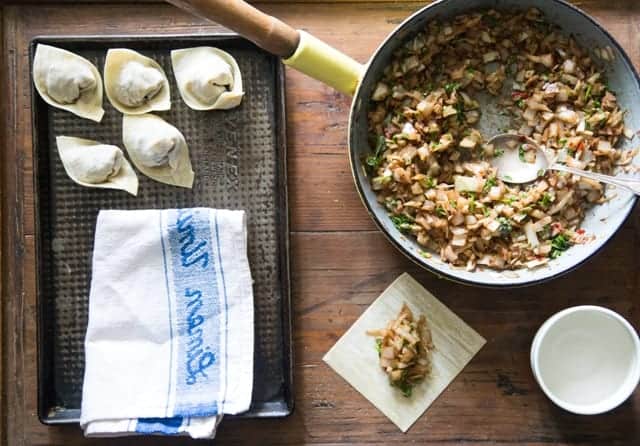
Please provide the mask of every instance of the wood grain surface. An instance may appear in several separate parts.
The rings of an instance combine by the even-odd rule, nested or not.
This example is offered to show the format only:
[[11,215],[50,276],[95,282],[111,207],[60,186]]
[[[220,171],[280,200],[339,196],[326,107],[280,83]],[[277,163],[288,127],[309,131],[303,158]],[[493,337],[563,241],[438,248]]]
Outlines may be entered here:
[[[580,269],[551,283],[518,290],[483,290],[446,282],[406,261],[374,228],[353,187],[346,151],[347,122],[350,99],[292,70],[287,70],[287,89],[292,282],[293,286],[296,406],[293,416],[280,420],[223,421],[215,444],[280,445],[317,444],[505,444],[640,445],[640,393],[610,414],[592,417],[571,416],[552,405],[535,384],[529,368],[529,347],[536,329],[550,314],[573,304],[598,304],[612,308],[640,327],[638,305],[640,250],[640,216],[637,209],[606,248]],[[0,79],[2,83],[0,153],[2,320],[1,445],[190,445],[190,440],[149,438],[85,440],[77,426],[47,427],[40,424],[36,415],[36,351],[33,190],[28,43],[35,34],[210,33],[220,28],[163,4],[116,3],[44,4],[10,4],[4,1],[0,15],[2,31]],[[321,361],[322,356],[390,282],[406,270],[486,339],[486,346],[407,434],[401,434],[396,427]],[[257,6],[298,28],[305,29],[363,62],[389,31],[422,4],[418,3],[276,3]],[[627,50],[637,68],[640,64],[640,4],[634,0],[584,0],[578,3],[603,23]]]

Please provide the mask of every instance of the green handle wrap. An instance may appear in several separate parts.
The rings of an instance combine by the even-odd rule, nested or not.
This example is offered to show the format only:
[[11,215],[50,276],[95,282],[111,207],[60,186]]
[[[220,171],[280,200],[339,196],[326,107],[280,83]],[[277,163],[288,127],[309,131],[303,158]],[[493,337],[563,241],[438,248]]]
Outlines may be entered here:
[[332,87],[341,92],[351,96],[353,95],[364,72],[364,66],[318,39],[304,31],[299,30],[300,42],[294,54],[282,62]]

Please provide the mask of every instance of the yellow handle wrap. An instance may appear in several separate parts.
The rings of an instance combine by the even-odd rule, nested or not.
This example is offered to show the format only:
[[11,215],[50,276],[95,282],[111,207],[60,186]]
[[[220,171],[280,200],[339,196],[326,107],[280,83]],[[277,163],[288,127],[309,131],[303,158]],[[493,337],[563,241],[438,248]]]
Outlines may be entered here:
[[328,85],[345,94],[353,95],[364,72],[364,66],[318,39],[304,31],[300,31],[300,42],[294,54],[282,62]]

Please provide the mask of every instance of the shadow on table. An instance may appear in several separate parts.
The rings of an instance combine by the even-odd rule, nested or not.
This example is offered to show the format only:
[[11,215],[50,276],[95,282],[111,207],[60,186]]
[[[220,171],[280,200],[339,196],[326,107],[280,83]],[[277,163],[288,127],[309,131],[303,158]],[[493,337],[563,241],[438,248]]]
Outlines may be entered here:
[[632,445],[635,439],[640,438],[640,426],[637,420],[640,415],[640,410],[632,397],[616,409],[604,414],[588,416],[571,414],[555,406],[551,401],[547,401],[549,408],[548,427],[545,431],[557,433],[550,439],[564,443],[623,445]]

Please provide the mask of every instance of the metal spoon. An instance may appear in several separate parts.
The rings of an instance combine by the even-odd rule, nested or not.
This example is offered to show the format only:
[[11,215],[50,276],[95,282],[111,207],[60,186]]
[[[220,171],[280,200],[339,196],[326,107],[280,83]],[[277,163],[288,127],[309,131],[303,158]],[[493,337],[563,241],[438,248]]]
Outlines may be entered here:
[[499,134],[490,139],[488,143],[493,145],[495,154],[490,163],[497,168],[497,176],[506,183],[519,184],[533,181],[547,170],[553,170],[566,172],[603,183],[615,185],[628,190],[636,195],[640,195],[640,179],[623,178],[586,171],[550,161],[547,155],[537,142],[526,136],[514,134]]

